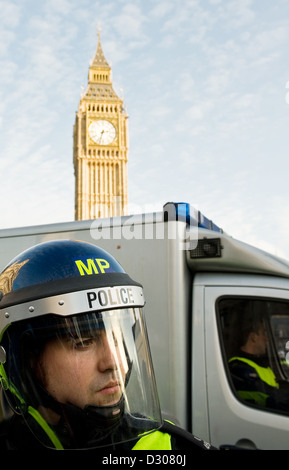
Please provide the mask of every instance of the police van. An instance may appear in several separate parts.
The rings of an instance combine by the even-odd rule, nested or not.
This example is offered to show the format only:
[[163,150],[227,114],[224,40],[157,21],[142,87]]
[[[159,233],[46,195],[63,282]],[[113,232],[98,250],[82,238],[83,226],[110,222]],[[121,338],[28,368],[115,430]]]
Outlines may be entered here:
[[[0,230],[0,270],[20,252],[36,244],[53,239],[75,239],[93,243],[105,249],[118,260],[129,275],[143,285],[146,300],[145,314],[161,406],[164,414],[194,434],[217,447],[225,445],[249,449],[289,449],[289,262],[278,258],[229,236],[197,210],[184,203],[167,203],[161,212],[109,218]],[[247,357],[242,359],[243,375],[237,378],[230,364],[240,358],[241,335],[246,318],[261,318],[266,337],[266,348],[255,363]],[[98,260],[84,260],[78,268],[84,272],[102,272],[106,267]],[[256,331],[255,340],[261,344],[261,338]],[[260,381],[265,386],[259,390]]]

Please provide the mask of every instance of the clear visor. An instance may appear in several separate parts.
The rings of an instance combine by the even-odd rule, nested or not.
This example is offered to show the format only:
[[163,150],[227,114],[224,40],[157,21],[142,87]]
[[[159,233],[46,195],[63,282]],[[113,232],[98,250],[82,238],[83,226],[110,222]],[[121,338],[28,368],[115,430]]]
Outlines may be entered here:
[[[22,364],[19,364],[19,377],[15,379],[17,394],[26,406],[19,407],[25,410],[24,417],[35,435],[45,446],[57,448],[88,448],[114,445],[135,439],[142,434],[156,430],[161,424],[161,416],[145,326],[140,308],[128,308],[70,316],[64,318],[48,315],[42,318],[42,324],[27,328],[20,339]],[[9,377],[9,362],[15,372],[15,359],[6,362],[6,372]]]

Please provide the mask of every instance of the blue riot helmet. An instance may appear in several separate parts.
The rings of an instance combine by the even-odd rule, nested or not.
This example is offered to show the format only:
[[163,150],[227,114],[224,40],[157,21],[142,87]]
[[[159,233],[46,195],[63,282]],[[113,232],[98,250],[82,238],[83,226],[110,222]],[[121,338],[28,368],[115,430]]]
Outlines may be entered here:
[[39,244],[19,254],[6,267],[0,275],[0,378],[5,400],[14,412],[20,414],[32,432],[44,446],[59,449],[77,449],[94,448],[127,442],[159,428],[162,422],[143,313],[144,299],[142,286],[130,278],[119,264],[109,253],[90,243],[67,240],[55,240]]

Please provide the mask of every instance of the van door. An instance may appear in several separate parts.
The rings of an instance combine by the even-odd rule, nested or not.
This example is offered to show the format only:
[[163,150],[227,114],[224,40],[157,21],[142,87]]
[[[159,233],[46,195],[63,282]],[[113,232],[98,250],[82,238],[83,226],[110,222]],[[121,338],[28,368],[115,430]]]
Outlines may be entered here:
[[[270,449],[289,449],[289,291],[284,289],[270,288],[269,278],[231,275],[227,286],[221,285],[221,276],[217,276],[219,281],[204,283],[204,342],[207,382],[208,418],[210,442],[217,447],[224,445],[236,445],[247,448]],[[272,285],[276,284],[276,279],[272,279]],[[244,285],[247,278],[249,286]],[[226,274],[224,281],[229,279]],[[269,285],[262,287],[262,283]]]

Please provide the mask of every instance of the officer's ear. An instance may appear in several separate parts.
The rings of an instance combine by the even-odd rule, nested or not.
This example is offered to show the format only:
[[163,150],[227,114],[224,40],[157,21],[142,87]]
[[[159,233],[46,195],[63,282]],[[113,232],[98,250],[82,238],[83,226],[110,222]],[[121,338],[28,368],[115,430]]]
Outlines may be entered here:
[[256,343],[258,338],[258,334],[255,332],[250,332],[248,336],[247,344],[248,343],[254,344]]

